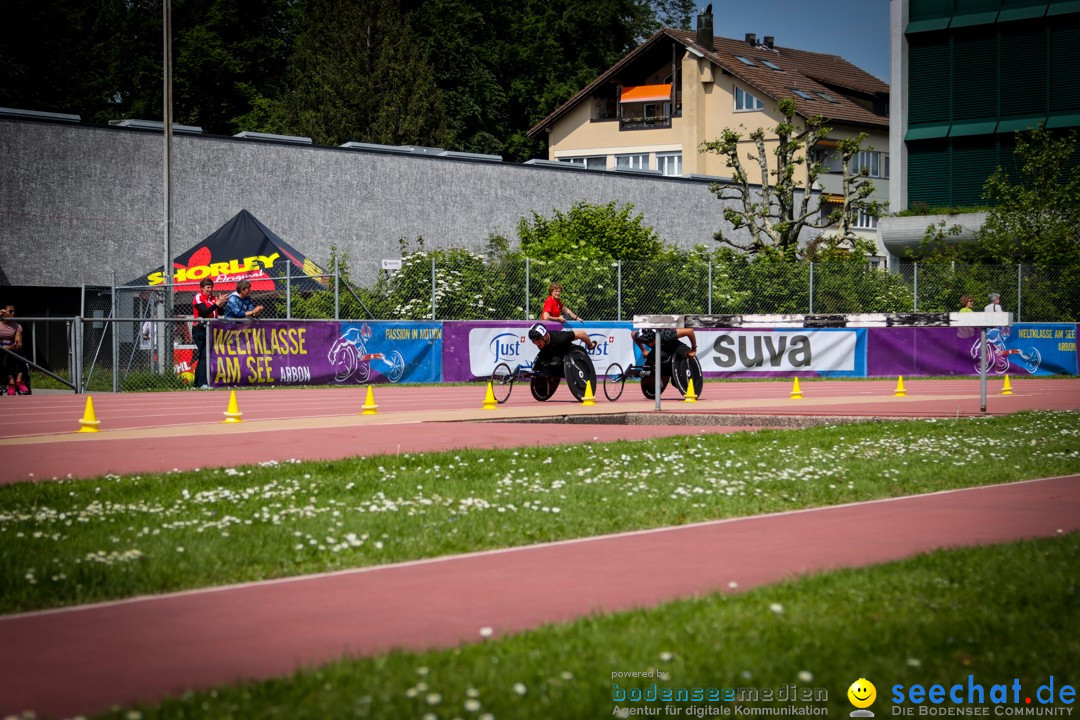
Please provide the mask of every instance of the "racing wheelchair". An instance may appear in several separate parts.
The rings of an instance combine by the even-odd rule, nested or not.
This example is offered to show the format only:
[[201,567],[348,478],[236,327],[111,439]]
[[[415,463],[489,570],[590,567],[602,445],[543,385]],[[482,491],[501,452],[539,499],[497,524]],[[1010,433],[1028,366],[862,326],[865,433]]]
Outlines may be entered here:
[[575,398],[579,401],[584,399],[587,382],[595,390],[597,381],[595,368],[590,357],[584,348],[575,344],[563,357],[561,363],[557,361],[549,365],[527,367],[519,365],[512,370],[506,362],[497,365],[490,378],[495,399],[500,405],[509,399],[514,383],[520,380],[529,380],[531,393],[536,400],[545,401],[554,395],[561,381],[565,378],[568,387]]
[[[693,380],[696,396],[700,397],[703,387],[703,376],[698,358],[688,356],[689,348],[683,345],[683,349],[676,350],[670,357],[665,354],[661,355],[661,395],[670,382],[680,393],[685,396],[689,388],[689,381]],[[604,393],[609,401],[617,401],[622,393],[627,379],[640,379],[641,392],[649,400],[655,399],[655,361],[650,353],[640,365],[634,364],[624,369],[619,363],[612,363],[607,369],[603,379]]]

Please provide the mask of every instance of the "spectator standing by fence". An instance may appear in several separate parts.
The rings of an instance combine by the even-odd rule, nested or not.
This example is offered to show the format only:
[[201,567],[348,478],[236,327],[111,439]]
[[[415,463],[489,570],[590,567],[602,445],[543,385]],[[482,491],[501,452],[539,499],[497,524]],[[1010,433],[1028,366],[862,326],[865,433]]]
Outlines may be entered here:
[[196,367],[194,381],[194,386],[198,388],[209,389],[207,363],[207,320],[219,317],[219,312],[225,305],[228,299],[226,295],[214,296],[213,291],[213,281],[205,277],[200,283],[200,289],[193,297],[193,313],[195,320],[192,336],[196,349]]
[[984,312],[1002,312],[1003,310],[1001,303],[1001,294],[996,292],[990,292],[988,298],[990,303],[984,308]]
[[542,311],[541,320],[546,321],[552,321],[564,323],[568,321],[568,315],[574,319],[581,322],[581,318],[563,303],[561,299],[561,295],[563,288],[561,284],[552,282],[549,286],[549,295],[545,301]]
[[231,319],[246,319],[251,318],[260,313],[265,308],[261,305],[255,305],[254,301],[250,299],[251,289],[251,282],[247,280],[241,280],[236,285],[236,289],[228,298],[225,308],[225,317]]
[[[6,386],[7,395],[26,394],[31,394],[28,384],[29,376],[26,363],[4,351],[0,357],[0,378]],[[12,303],[0,308],[0,345],[11,352],[20,353],[23,346],[23,330],[20,324],[9,319],[15,315],[15,307]]]

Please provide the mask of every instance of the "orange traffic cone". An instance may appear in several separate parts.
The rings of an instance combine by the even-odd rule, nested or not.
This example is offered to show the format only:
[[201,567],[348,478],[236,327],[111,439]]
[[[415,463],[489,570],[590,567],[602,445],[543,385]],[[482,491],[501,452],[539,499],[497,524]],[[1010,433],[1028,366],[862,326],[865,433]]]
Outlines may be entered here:
[[587,381],[584,395],[582,401],[582,406],[595,406],[595,400],[592,388],[591,381]]
[[367,389],[365,403],[362,407],[362,412],[359,414],[366,415],[370,415],[377,414],[377,405],[375,404],[372,385],[368,384]]
[[688,386],[686,395],[684,397],[683,402],[690,403],[697,403],[697,395],[695,391],[694,382],[692,378],[688,378]]
[[235,390],[231,390],[227,408],[227,409],[224,413],[225,419],[220,422],[227,423],[237,423],[242,422],[242,417],[243,413],[238,410],[237,400],[236,399]]
[[100,423],[96,418],[94,410],[91,396],[88,396],[85,407],[84,415],[79,421],[81,428],[76,432],[98,432]]
[[487,384],[486,394],[483,403],[482,410],[494,410],[498,409],[498,402],[493,393],[493,387],[490,380]]

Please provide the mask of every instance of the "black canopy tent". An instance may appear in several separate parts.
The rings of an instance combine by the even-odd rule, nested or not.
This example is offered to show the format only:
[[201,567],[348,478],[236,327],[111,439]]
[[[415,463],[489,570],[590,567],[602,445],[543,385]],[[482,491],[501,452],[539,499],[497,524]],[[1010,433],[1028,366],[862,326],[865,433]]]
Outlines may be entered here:
[[[213,280],[216,292],[231,292],[238,281],[245,279],[251,281],[253,291],[266,293],[284,289],[287,277],[293,290],[312,291],[324,290],[331,286],[325,272],[310,259],[287,243],[246,210],[242,210],[208,237],[174,259],[172,272],[175,292],[197,292],[201,279],[208,277]],[[125,285],[152,288],[165,284],[165,275],[161,267],[137,278]]]

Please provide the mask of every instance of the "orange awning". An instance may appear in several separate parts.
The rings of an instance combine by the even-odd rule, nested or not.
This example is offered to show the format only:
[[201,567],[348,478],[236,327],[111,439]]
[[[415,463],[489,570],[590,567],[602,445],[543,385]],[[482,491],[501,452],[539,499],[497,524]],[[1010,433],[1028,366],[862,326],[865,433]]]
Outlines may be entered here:
[[620,99],[620,103],[660,101],[670,100],[671,94],[671,84],[663,84],[647,85],[623,87]]

